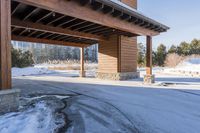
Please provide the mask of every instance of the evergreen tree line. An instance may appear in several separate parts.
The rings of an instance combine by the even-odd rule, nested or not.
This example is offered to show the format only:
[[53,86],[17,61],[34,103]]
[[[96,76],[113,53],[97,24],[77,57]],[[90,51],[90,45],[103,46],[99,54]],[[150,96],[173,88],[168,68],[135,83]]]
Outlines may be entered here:
[[[178,46],[173,45],[167,50],[166,46],[164,44],[160,44],[155,51],[154,49],[152,55],[153,57],[153,65],[156,66],[164,66],[167,55],[172,54],[176,54],[180,56],[185,56],[196,55],[200,55],[200,40],[194,39],[189,43],[185,42],[181,42]],[[146,49],[142,43],[139,43],[138,46],[138,57],[137,61],[139,66],[144,66],[146,63]]]
[[[48,61],[57,60],[80,60],[80,48],[73,47],[55,46],[50,46],[46,45],[45,47],[41,48],[33,48],[31,51],[33,55],[34,60],[36,64],[41,63]],[[85,54],[85,59],[86,61],[97,62],[97,52],[96,47],[92,46],[93,47],[87,47],[84,52]]]
[[[74,47],[60,46],[52,45],[38,44],[19,42],[13,42],[13,47],[16,49],[21,49],[21,52],[29,51],[32,53],[33,59],[35,64],[43,63],[48,61],[57,60],[80,60],[80,48]],[[97,45],[92,45],[92,46],[85,48],[85,60],[92,62],[97,62]]]

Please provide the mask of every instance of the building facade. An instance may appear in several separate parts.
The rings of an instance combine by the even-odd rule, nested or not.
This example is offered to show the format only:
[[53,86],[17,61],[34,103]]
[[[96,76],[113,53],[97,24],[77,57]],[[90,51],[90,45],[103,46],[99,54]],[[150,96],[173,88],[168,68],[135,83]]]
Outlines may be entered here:
[[84,50],[85,48],[94,44],[99,44],[99,53],[98,57],[99,61],[99,68],[97,74],[98,78],[118,80],[123,80],[133,78],[138,76],[136,58],[137,60],[137,36],[146,36],[147,40],[147,70],[146,68],[147,76],[147,81],[151,81],[152,77],[152,37],[158,35],[163,32],[165,32],[170,28],[144,15],[137,11],[137,0],[74,0],[0,0],[0,6],[1,10],[0,15],[0,32],[1,34],[0,39],[1,43],[0,48],[0,89],[11,89],[11,40],[16,41],[58,45],[80,47],[81,63],[81,76],[84,76]]

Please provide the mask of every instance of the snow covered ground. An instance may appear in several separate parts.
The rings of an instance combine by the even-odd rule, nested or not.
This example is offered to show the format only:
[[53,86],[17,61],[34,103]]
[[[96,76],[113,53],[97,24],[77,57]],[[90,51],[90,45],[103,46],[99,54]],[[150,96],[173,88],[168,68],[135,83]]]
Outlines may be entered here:
[[50,70],[46,69],[48,68],[42,68],[32,67],[28,67],[26,68],[12,68],[12,75],[13,77],[22,76],[34,75],[38,75],[45,74],[53,73],[56,71]]
[[11,113],[1,116],[0,117],[0,133],[39,133],[37,132],[44,133],[49,133],[53,132],[56,128],[55,119],[53,118],[53,114],[51,108],[47,106],[44,102],[39,102],[33,107],[26,110],[22,112]]
[[[93,78],[80,78],[68,77],[68,73],[63,72],[42,76],[33,76],[14,78],[14,87],[18,88],[22,88],[22,92],[28,93],[32,92],[33,93],[42,91],[52,93],[61,93],[63,94],[71,92],[80,94],[80,96],[72,100],[68,109],[72,114],[68,115],[73,117],[69,120],[72,120],[71,126],[68,131],[70,133],[94,133],[92,132],[101,133],[103,132],[108,133],[199,133],[200,129],[200,108],[199,104],[200,100],[200,78],[196,78],[180,76],[157,74],[157,80],[163,83],[172,81],[178,84],[173,84],[165,86],[161,84],[149,85],[142,85],[142,79],[126,81],[110,81],[100,80]],[[160,71],[160,67],[154,70]]]
[[51,133],[58,132],[61,127],[62,129],[65,125],[65,121],[64,116],[61,112],[57,111],[63,108],[63,99],[69,98],[69,96],[53,95],[42,95],[44,96],[40,96],[25,98],[21,98],[20,103],[21,101],[21,105],[18,112],[9,113],[0,116],[0,133]]
[[187,75],[189,76],[200,77],[200,58],[189,58],[191,59],[187,59],[182,62],[177,66],[174,68],[165,68],[164,71],[165,73],[176,74]]
[[[60,93],[65,95],[76,94],[79,95],[70,100],[68,104],[67,112],[71,122],[69,129],[65,132],[70,133],[120,133],[200,133],[200,77],[195,77],[179,75],[177,72],[166,73],[166,68],[154,68],[153,73],[156,74],[156,84],[152,85],[144,85],[142,82],[142,78],[134,80],[124,81],[113,81],[101,80],[93,78],[77,78],[79,71],[75,70],[67,71],[58,71],[45,75],[35,75],[15,77],[13,79],[14,88],[20,88],[22,91],[22,95],[45,93]],[[53,117],[51,117],[52,111],[49,107],[42,103],[40,103],[33,108],[32,108],[20,113],[13,113],[0,116],[0,133],[15,133],[18,131],[25,132],[30,130],[34,133],[41,132],[50,133],[56,126]],[[187,61],[187,65],[181,66],[180,64],[176,69],[190,66],[190,69],[195,70],[194,66],[199,65],[199,61]],[[94,71],[89,71],[87,75],[94,76]],[[145,73],[144,69],[140,69],[142,77]],[[183,70],[189,70],[187,67]],[[44,119],[41,122],[39,118]],[[6,124],[8,123],[12,123],[12,125]]]

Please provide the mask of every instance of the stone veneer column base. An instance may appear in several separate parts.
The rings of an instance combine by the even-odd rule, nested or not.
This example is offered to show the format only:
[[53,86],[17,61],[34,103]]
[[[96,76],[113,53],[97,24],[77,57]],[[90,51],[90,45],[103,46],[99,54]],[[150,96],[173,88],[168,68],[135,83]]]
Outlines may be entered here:
[[10,112],[17,111],[19,104],[19,102],[20,90],[12,89],[14,90],[10,89],[12,90],[4,90],[0,91],[0,114],[2,114]]
[[155,83],[155,75],[144,75],[144,84],[151,84]]
[[96,74],[96,78],[110,80],[125,80],[139,78],[140,73],[138,72],[132,72],[118,73],[109,73],[97,72]]

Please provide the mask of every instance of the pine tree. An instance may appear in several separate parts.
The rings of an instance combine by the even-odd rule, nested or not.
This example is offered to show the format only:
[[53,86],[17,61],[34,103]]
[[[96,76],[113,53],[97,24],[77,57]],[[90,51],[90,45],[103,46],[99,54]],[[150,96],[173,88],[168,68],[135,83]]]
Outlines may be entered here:
[[162,44],[160,44],[157,49],[156,56],[157,65],[160,66],[164,66],[164,64],[166,57],[167,53],[166,48],[166,46]]
[[145,50],[146,52],[144,45],[142,43],[138,43],[138,49],[137,58],[137,62],[139,66],[144,66],[145,62]]
[[169,54],[173,53],[177,53],[177,47],[174,45],[172,45],[168,51]]

